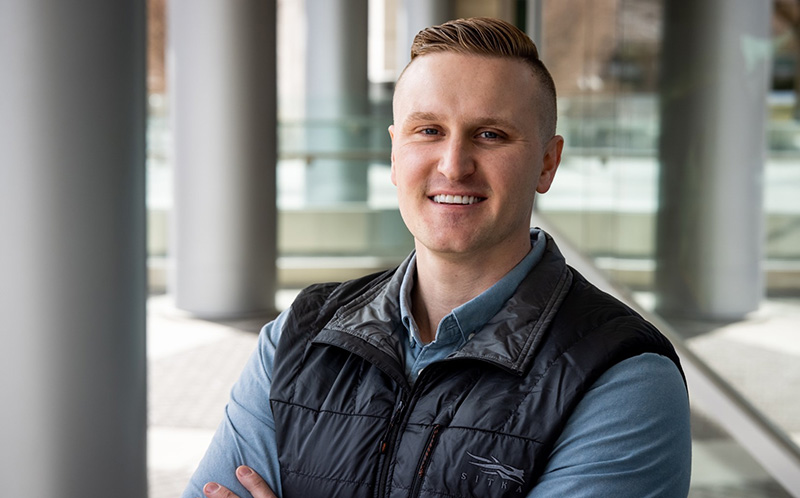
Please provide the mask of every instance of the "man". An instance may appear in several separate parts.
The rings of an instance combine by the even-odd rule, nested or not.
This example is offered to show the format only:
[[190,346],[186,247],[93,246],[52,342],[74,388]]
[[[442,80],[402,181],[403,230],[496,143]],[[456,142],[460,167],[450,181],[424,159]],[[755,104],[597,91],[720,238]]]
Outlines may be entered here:
[[303,291],[291,307],[263,329],[257,350],[232,392],[223,423],[184,495],[213,497],[414,496],[438,497],[687,496],[689,483],[690,445],[687,396],[677,357],[668,342],[652,326],[622,304],[596,289],[566,264],[550,236],[529,226],[534,195],[548,191],[560,161],[563,139],[555,134],[555,88],[531,41],[515,27],[499,20],[479,18],[453,21],[421,31],[413,43],[411,61],[397,83],[393,105],[391,174],[404,221],[415,238],[415,252],[395,270],[345,283],[314,286]]

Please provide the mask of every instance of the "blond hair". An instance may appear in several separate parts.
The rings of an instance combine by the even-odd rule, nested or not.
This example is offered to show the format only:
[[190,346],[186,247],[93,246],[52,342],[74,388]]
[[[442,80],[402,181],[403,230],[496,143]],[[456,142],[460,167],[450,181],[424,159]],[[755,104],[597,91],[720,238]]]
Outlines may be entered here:
[[555,84],[549,72],[539,57],[536,45],[525,33],[515,26],[505,21],[493,18],[479,17],[453,20],[424,29],[415,36],[411,49],[411,63],[415,58],[433,53],[446,52],[504,58],[520,60],[528,64],[539,84],[539,118],[541,127],[540,133],[545,143],[555,135],[557,115]]

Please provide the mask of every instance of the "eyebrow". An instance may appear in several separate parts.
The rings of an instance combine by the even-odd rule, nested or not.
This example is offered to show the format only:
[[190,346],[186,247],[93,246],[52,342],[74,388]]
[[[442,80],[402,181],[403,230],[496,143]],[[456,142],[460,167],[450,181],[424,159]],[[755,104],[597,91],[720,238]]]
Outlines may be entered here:
[[408,115],[406,121],[415,121],[413,122],[422,121],[437,121],[440,119],[438,115],[434,113],[430,112],[416,111]]

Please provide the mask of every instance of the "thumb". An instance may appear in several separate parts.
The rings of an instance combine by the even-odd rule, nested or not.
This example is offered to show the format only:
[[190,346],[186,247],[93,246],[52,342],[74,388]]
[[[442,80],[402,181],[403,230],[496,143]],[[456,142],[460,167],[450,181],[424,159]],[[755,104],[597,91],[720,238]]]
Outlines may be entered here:
[[250,467],[243,465],[236,469],[236,475],[241,484],[252,494],[253,498],[278,498],[272,490],[259,474],[258,474]]

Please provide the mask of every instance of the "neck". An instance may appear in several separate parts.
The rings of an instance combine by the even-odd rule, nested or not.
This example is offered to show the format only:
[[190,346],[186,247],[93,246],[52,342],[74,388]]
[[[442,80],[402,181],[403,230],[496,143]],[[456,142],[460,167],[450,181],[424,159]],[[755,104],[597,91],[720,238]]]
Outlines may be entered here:
[[503,258],[491,257],[484,255],[477,257],[468,257],[436,254],[423,248],[417,248],[416,265],[416,280],[412,293],[412,313],[419,329],[422,342],[429,343],[434,339],[439,322],[454,309],[477,296],[495,284],[525,257],[530,249],[530,243],[528,242]]

